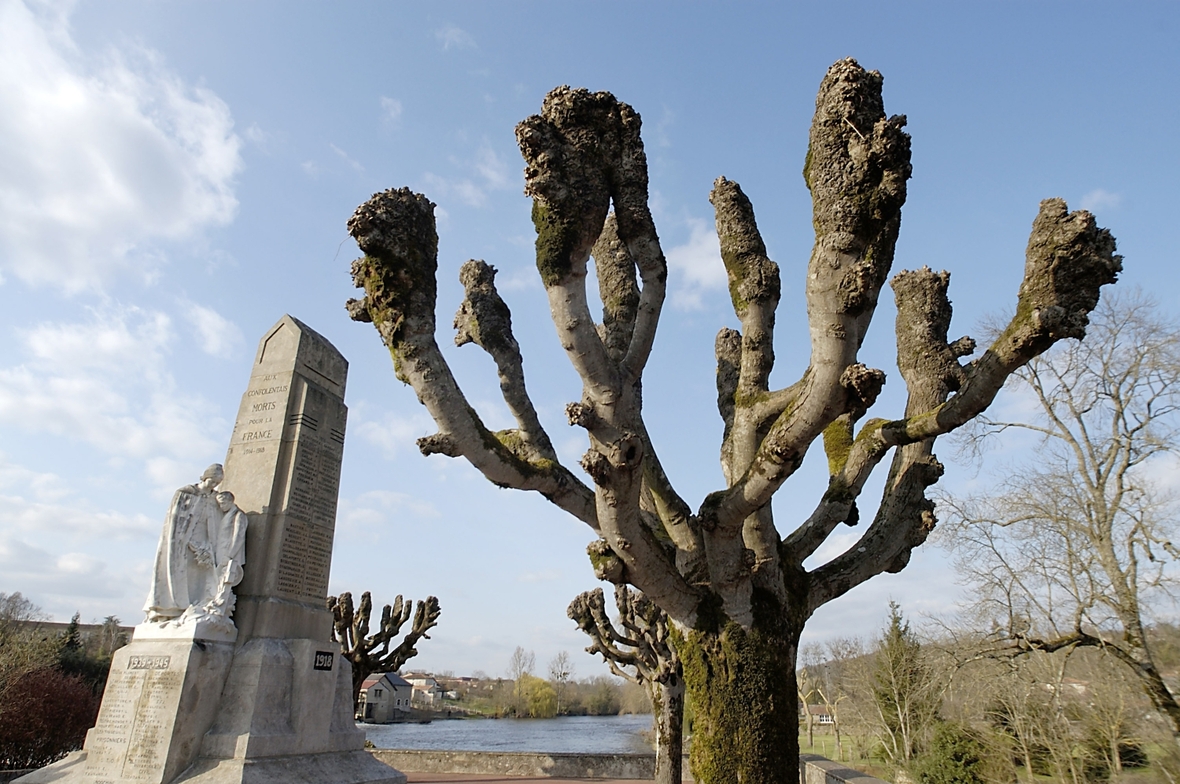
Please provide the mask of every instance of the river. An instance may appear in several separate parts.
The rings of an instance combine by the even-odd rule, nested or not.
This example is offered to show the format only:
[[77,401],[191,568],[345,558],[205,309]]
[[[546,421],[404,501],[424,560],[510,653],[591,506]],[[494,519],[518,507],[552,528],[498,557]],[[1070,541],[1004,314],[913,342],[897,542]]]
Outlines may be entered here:
[[639,734],[652,728],[652,715],[624,715],[620,716],[567,716],[550,719],[483,719],[437,720],[427,724],[358,725],[377,748],[517,752],[619,753],[628,752],[651,752],[651,745]]

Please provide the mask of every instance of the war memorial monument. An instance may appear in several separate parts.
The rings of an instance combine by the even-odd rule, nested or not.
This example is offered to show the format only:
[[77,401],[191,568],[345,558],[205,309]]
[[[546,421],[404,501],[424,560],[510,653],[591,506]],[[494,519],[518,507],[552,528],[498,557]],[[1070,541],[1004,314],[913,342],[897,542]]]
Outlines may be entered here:
[[331,617],[326,605],[347,410],[343,403],[348,363],[328,341],[292,317],[284,316],[261,340],[223,465],[210,465],[197,482],[177,490],[165,519],[142,623],[136,627],[131,643],[115,653],[95,728],[89,731],[83,750],[20,779],[21,784],[52,782],[87,784],[218,784],[287,782],[325,784],[403,784],[405,776],[364,751],[365,734],[354,725],[350,666],[331,637]]

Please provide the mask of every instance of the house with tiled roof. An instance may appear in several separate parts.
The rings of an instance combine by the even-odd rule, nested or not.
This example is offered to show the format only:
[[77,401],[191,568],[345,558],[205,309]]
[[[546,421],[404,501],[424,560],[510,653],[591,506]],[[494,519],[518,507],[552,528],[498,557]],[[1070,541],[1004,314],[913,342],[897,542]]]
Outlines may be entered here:
[[432,675],[422,672],[409,672],[401,676],[413,687],[413,699],[415,703],[425,706],[432,707],[440,703],[445,692]]
[[395,673],[374,673],[361,684],[356,719],[368,723],[388,723],[401,720],[409,716],[413,688],[408,682]]

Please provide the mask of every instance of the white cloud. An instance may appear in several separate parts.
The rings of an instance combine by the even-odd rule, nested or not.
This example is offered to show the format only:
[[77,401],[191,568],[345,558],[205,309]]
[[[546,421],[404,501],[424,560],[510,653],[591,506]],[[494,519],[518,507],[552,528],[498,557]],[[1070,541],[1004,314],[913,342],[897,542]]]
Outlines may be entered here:
[[262,129],[257,123],[251,123],[243,132],[244,137],[251,143],[264,152],[268,153],[273,135]]
[[691,217],[688,221],[690,232],[689,242],[669,249],[666,253],[669,269],[669,280],[672,289],[671,300],[673,307],[684,310],[695,310],[703,307],[703,298],[708,292],[727,289],[727,275],[721,259],[719,243],[716,233],[706,220]]
[[186,319],[196,331],[202,351],[213,356],[225,357],[235,354],[246,341],[239,327],[212,309],[190,302],[183,313]]
[[40,500],[56,500],[68,495],[70,491],[63,479],[55,474],[36,472],[12,462],[0,452],[0,490],[15,490],[31,495]]
[[339,157],[351,168],[358,172],[364,173],[364,168],[360,163],[334,144],[329,144],[330,149]]
[[388,530],[390,525],[399,519],[404,519],[407,515],[417,518],[437,518],[441,516],[437,508],[431,503],[400,492],[378,490],[367,492],[353,498],[340,500],[338,514],[338,524],[344,531],[370,534]]
[[364,419],[355,425],[351,425],[356,433],[364,440],[378,447],[387,459],[394,459],[401,453],[407,451],[416,451],[416,439],[437,431],[437,427],[427,413],[419,411],[408,417],[387,413],[378,420]]
[[1097,212],[1103,210],[1112,210],[1116,209],[1121,205],[1122,199],[1121,194],[1113,193],[1099,188],[1091,191],[1082,198],[1081,204],[1081,208],[1091,212]]
[[54,553],[10,536],[0,533],[0,571],[9,585],[18,586],[28,596],[41,596],[47,594],[58,596],[81,596],[93,598],[114,598],[122,593],[114,588],[120,582],[107,575],[104,562],[87,554],[76,552]]
[[104,454],[146,462],[162,457],[199,462],[216,453],[222,432],[228,430],[215,408],[201,397],[182,390],[165,367],[174,334],[169,317],[162,313],[128,308],[91,312],[88,322],[44,323],[18,333],[19,343],[27,357],[23,364],[0,369],[0,421],[33,433],[50,433],[92,445]]
[[512,180],[509,167],[501,156],[485,141],[476,151],[473,159],[467,161],[453,160],[457,165],[469,171],[469,175],[450,178],[443,177],[430,172],[425,173],[422,178],[425,185],[423,189],[433,200],[437,201],[453,197],[470,206],[478,208],[487,204],[487,193],[491,190],[504,190],[512,187]]
[[511,186],[509,169],[504,160],[491,148],[489,144],[485,143],[477,150],[475,165],[476,170],[490,188],[505,189]]
[[0,266],[28,284],[51,284],[71,291],[100,286],[117,272],[132,271],[149,280],[164,258],[154,243],[190,238],[206,227],[230,223],[238,207],[232,185],[242,164],[229,108],[210,90],[183,84],[152,51],[112,51],[101,58],[89,57],[74,46],[63,17],[37,16],[18,0],[0,2],[0,171]]
[[396,126],[399,122],[403,112],[403,105],[399,100],[385,96],[380,96],[379,103],[383,112],[383,119],[385,123],[391,126]]
[[442,45],[444,50],[457,49],[473,49],[478,47],[473,37],[466,31],[454,25],[449,25],[437,31],[436,32],[436,37]]

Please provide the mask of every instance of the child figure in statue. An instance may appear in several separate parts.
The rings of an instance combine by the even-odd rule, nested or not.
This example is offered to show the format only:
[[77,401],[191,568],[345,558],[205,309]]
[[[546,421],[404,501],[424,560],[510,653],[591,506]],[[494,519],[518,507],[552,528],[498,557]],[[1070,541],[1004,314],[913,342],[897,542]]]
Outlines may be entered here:
[[232,590],[243,577],[244,545],[247,516],[235,505],[232,493],[215,491],[224,477],[222,465],[214,464],[206,469],[197,484],[183,487],[176,491],[165,520],[156,556],[153,578],[145,608],[146,622],[169,627],[181,627],[191,622],[206,621],[233,629],[231,617],[235,602]]

